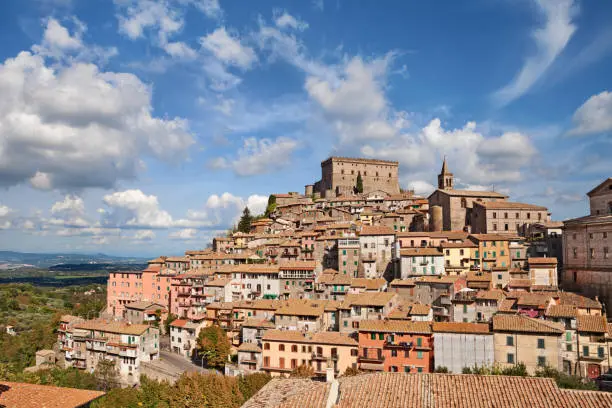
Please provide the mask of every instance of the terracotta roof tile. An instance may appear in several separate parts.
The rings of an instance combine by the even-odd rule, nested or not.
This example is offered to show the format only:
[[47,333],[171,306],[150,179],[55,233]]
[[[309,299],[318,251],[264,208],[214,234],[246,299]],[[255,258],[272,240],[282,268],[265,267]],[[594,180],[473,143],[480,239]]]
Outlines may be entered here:
[[572,305],[550,305],[547,310],[545,314],[548,317],[553,317],[574,318],[577,316],[578,311],[576,307]]
[[121,322],[107,321],[99,319],[100,320],[93,320],[85,321],[74,326],[78,329],[93,330],[105,332],[121,334],[140,335],[150,328],[150,325],[140,324],[130,324]]
[[359,325],[359,332],[383,332],[406,333],[422,333],[427,334],[431,333],[431,324],[428,322],[401,320],[362,320]]
[[552,264],[556,265],[558,262],[557,258],[551,257],[531,257],[527,259],[529,265],[548,265]]
[[19,408],[75,408],[83,406],[105,394],[104,392],[34,384],[0,381],[0,406],[10,408],[14,407]]
[[386,226],[370,226],[364,225],[359,233],[359,235],[363,236],[380,235],[388,235],[393,236],[395,235],[395,231],[391,228]]
[[246,343],[242,343],[238,348],[238,351],[249,352],[262,352],[261,348],[259,348],[256,344],[252,343],[244,342]]
[[536,210],[547,211],[546,207],[530,204],[517,202],[503,201],[491,201],[487,202],[476,202],[473,204],[482,206],[488,209],[521,209]]
[[432,328],[434,332],[447,333],[461,333],[482,334],[486,334],[490,333],[489,329],[489,325],[484,323],[474,323],[452,322],[433,322]]
[[607,332],[607,324],[605,316],[587,315],[578,315],[577,318],[577,330],[582,332],[605,333]]
[[379,290],[383,288],[387,283],[386,279],[382,278],[373,279],[363,278],[353,278],[351,281],[350,286],[355,288],[359,287],[360,288],[364,288],[368,290]]
[[499,314],[492,317],[494,331],[509,332],[531,333],[548,334],[560,335],[564,333],[564,329],[563,325],[546,321],[539,319],[530,318],[522,315],[509,315]]

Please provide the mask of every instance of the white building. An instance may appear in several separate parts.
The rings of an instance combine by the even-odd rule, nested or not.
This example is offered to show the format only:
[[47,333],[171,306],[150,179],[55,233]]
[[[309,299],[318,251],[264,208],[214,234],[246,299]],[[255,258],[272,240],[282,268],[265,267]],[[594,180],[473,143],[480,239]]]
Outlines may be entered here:
[[139,384],[141,363],[154,360],[159,358],[159,341],[160,333],[158,328],[143,324],[131,324],[120,322],[100,320],[89,320],[75,325],[72,335],[72,351],[71,360],[73,366],[93,372],[96,368],[99,361],[106,359],[114,362],[122,384],[131,386]]
[[177,354],[179,354],[187,358],[191,358],[197,346],[197,342],[198,336],[202,328],[206,327],[206,321],[198,322],[193,322],[183,319],[175,319],[170,325],[170,341],[171,351]]
[[481,323],[441,322],[434,322],[432,326],[434,341],[434,363],[435,367],[446,367],[451,372],[457,374],[461,374],[464,367],[491,367],[494,363],[494,336],[489,330],[489,325]]
[[277,265],[244,264],[242,265],[237,265],[232,272],[232,279],[231,288],[233,300],[266,299],[275,299],[279,297],[280,293],[279,268]]
[[444,254],[439,248],[424,247],[422,248],[409,248],[400,250],[400,275],[401,279],[406,279],[410,277],[433,275],[442,276],[445,274],[444,261]]
[[389,271],[388,275],[393,277],[393,257],[395,238],[395,232],[390,227],[382,226],[370,226],[364,225],[359,233],[360,251],[361,262],[363,263],[365,278],[377,278],[385,276],[385,272]]

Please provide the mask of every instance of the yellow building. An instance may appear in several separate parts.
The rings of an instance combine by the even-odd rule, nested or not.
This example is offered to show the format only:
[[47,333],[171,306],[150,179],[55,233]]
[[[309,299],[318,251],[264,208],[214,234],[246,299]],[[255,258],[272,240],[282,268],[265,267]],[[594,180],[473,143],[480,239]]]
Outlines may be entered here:
[[470,240],[465,240],[461,242],[441,242],[440,247],[444,256],[444,266],[447,275],[458,275],[465,276],[470,270],[473,265],[474,265],[472,257],[473,253],[478,249],[478,245]]
[[558,370],[562,370],[562,361],[560,351],[562,334],[566,333],[562,324],[527,317],[520,315],[507,315],[500,314],[493,316],[494,348],[494,355],[495,363],[502,368],[511,367],[519,363],[525,364],[529,374],[534,375],[538,368],[548,366]]
[[511,262],[509,247],[509,241],[514,238],[506,235],[496,234],[472,234],[469,237],[472,242],[479,247],[475,249],[474,258],[474,263],[479,266],[482,270],[490,270],[495,267],[499,267],[510,268]]
[[262,370],[273,376],[279,376],[283,374],[289,374],[301,365],[306,365],[313,368],[316,376],[325,376],[328,365],[333,368],[336,376],[344,373],[348,367],[357,367],[358,342],[347,335],[336,332],[303,333],[295,330],[267,330],[262,339],[262,345],[263,359]]

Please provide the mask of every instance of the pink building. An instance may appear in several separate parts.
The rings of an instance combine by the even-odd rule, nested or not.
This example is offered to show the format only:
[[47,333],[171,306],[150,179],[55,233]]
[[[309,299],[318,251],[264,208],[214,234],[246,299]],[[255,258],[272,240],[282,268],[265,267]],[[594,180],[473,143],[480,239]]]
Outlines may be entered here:
[[153,301],[167,307],[169,306],[170,294],[170,281],[172,276],[163,273],[162,264],[150,262],[148,267],[142,271],[116,272],[111,273],[108,280],[107,297],[107,312],[117,316],[122,316],[125,305],[134,301]]

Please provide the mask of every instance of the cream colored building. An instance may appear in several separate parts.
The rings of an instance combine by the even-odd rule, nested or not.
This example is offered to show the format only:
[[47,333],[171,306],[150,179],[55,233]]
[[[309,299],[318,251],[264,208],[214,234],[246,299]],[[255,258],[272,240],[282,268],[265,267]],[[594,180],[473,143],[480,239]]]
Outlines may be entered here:
[[529,375],[534,375],[539,368],[548,366],[558,370],[562,370],[562,363],[560,351],[561,345],[561,339],[565,332],[562,324],[527,317],[520,315],[498,315],[493,316],[494,347],[495,363],[502,368],[511,367],[519,363],[525,363]]
[[444,268],[447,275],[457,275],[466,276],[474,264],[472,257],[474,251],[478,249],[478,245],[467,239],[461,242],[443,242],[440,246],[444,256]]
[[267,330],[262,339],[262,353],[263,361],[261,369],[273,376],[279,376],[283,374],[289,374],[300,366],[305,365],[312,367],[316,376],[325,376],[327,367],[333,367],[336,376],[344,373],[348,367],[357,367],[358,342],[347,335],[335,332],[302,333],[297,331]]
[[532,285],[557,287],[558,285],[557,258],[532,257],[528,258],[529,274]]

